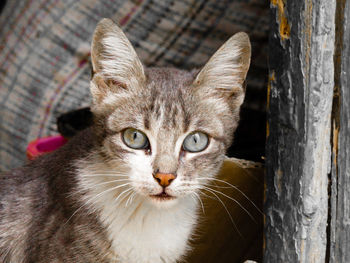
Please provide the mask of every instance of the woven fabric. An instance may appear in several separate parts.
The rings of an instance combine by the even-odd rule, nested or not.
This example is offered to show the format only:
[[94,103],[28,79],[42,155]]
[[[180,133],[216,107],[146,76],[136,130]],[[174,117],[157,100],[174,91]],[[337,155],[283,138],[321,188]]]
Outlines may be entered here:
[[28,142],[37,138],[57,133],[56,118],[61,114],[90,104],[89,86],[90,70],[89,54],[91,37],[97,23],[102,17],[110,17],[120,25],[133,44],[144,65],[155,66],[172,66],[189,68],[202,66],[221,44],[236,32],[244,31],[250,34],[253,48],[253,63],[249,73],[247,101],[246,107],[264,109],[264,104],[260,98],[265,95],[266,77],[266,59],[268,23],[268,3],[264,0],[246,0],[226,1],[204,0],[166,0],[162,1],[140,0],[116,0],[112,1],[82,0],[11,0],[5,5],[0,18],[0,170],[5,170],[22,165],[25,161],[25,150]]

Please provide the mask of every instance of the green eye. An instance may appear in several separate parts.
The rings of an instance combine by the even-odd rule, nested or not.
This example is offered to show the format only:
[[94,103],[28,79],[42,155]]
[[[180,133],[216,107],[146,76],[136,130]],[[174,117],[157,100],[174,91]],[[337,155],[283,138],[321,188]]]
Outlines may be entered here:
[[205,133],[199,132],[195,132],[190,134],[184,139],[183,146],[184,150],[188,151],[189,152],[199,152],[204,150],[207,146],[209,142],[208,134],[207,136]]
[[142,132],[136,129],[130,128],[127,129],[123,131],[122,137],[125,144],[129,147],[135,149],[145,149],[149,146],[149,142],[147,136]]

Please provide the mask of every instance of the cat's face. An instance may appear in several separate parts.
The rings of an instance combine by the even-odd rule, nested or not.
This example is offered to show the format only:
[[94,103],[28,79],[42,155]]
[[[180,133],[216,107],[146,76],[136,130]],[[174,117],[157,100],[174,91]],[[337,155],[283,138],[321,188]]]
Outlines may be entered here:
[[132,192],[161,207],[176,204],[181,198],[194,197],[207,178],[211,178],[218,172],[226,150],[231,144],[233,133],[238,123],[239,109],[244,97],[243,83],[249,66],[250,52],[249,40],[245,34],[240,34],[233,37],[219,50],[199,73],[166,68],[152,68],[144,69],[131,45],[122,32],[111,20],[106,19],[99,23],[94,36],[92,48],[92,58],[94,75],[90,85],[94,101],[92,109],[95,115],[95,130],[99,138],[101,154],[110,174],[115,169],[118,174],[123,166],[122,182],[128,182]]

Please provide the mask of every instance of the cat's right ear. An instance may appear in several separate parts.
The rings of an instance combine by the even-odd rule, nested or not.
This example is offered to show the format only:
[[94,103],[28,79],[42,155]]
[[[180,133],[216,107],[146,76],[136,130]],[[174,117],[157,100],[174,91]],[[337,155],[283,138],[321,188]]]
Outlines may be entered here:
[[226,41],[215,53],[205,65],[196,77],[193,85],[200,95],[206,97],[212,97],[212,95],[223,98],[227,98],[236,109],[239,109],[243,101],[245,93],[245,83],[244,83],[250,63],[251,51],[251,47],[248,35],[245,33],[241,32],[236,34]]
[[93,70],[93,76],[90,87],[94,103],[99,104],[103,102],[104,100],[116,95],[120,92],[123,93],[128,90],[133,90],[137,89],[143,85],[146,79],[143,66],[130,42],[120,28],[110,19],[105,18],[98,23],[93,36],[91,50],[91,58]]

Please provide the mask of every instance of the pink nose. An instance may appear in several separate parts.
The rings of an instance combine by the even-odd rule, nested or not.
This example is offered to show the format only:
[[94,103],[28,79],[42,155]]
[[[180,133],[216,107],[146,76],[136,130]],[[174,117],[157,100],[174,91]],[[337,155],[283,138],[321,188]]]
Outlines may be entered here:
[[176,178],[176,175],[169,173],[159,173],[159,172],[153,175],[153,176],[158,183],[163,187],[165,187],[169,186],[172,181]]

